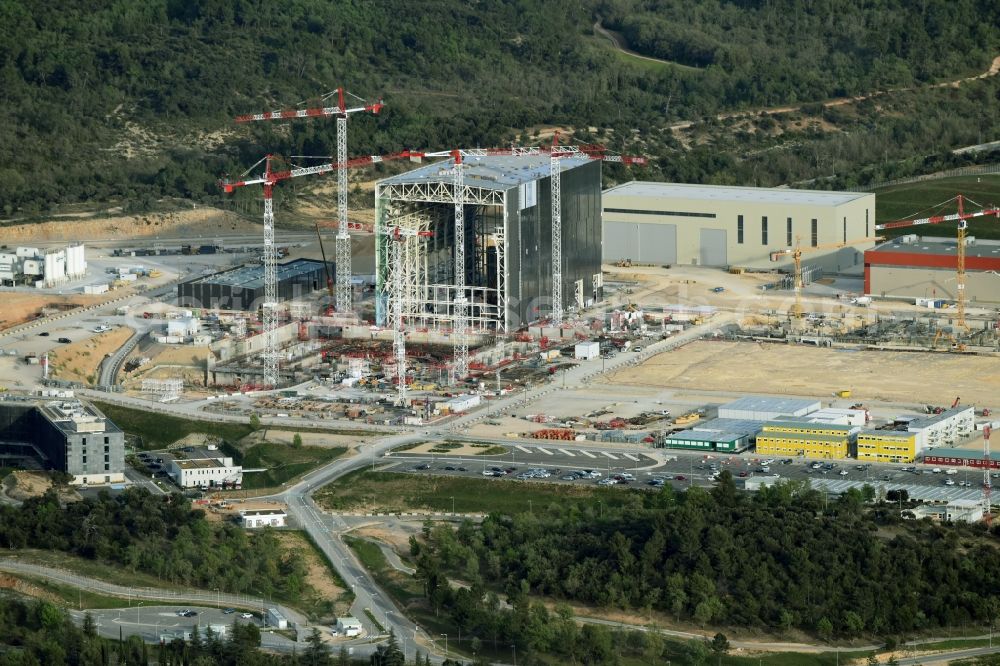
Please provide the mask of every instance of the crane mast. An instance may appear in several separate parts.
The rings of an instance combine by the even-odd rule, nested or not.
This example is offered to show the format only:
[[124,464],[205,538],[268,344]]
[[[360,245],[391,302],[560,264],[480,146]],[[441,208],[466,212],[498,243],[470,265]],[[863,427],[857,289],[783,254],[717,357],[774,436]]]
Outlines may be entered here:
[[237,188],[255,185],[262,185],[264,204],[263,208],[264,244],[263,254],[264,284],[264,301],[261,308],[262,328],[265,344],[262,354],[263,384],[274,387],[279,384],[279,347],[277,338],[278,318],[277,280],[276,275],[277,251],[275,244],[273,188],[277,183],[297,177],[325,174],[334,171],[344,172],[349,168],[359,167],[390,160],[410,157],[409,151],[386,156],[368,156],[312,166],[276,171],[272,169],[273,156],[267,155],[247,172],[264,163],[264,171],[262,175],[235,181],[223,180],[219,184],[225,193],[232,193]]
[[[264,245],[263,258],[265,297],[262,307],[262,326],[265,343],[262,359],[264,384],[271,387],[277,387],[279,380],[277,330],[278,322],[276,276],[276,263],[277,255],[274,241],[273,184],[267,183],[263,186],[264,206]],[[270,156],[266,161],[265,173],[270,173]]]
[[[338,206],[338,227],[335,246],[336,262],[335,278],[336,282],[336,293],[335,306],[338,312],[349,312],[352,308],[352,258],[351,241],[349,231],[347,197],[348,182],[346,169],[339,169],[338,174],[337,202]],[[337,117],[337,161],[343,163],[347,158],[347,117],[343,102],[343,94],[341,89],[341,107],[344,114]]]
[[[344,87],[340,87],[335,90],[337,97],[337,106],[276,111],[238,116],[235,120],[239,123],[257,121],[323,117],[334,116],[336,120],[337,140],[336,161],[342,164],[347,161],[347,119],[350,114],[360,112],[379,113],[385,104],[381,101],[352,108],[346,106]],[[338,173],[337,201],[338,227],[335,240],[336,282],[335,307],[338,312],[349,312],[352,308],[352,258],[349,228],[347,198],[348,182],[346,170],[340,169]]]
[[[875,226],[876,230],[903,228],[928,224],[938,224],[944,222],[957,221],[956,272],[956,326],[965,330],[969,329],[966,319],[966,262],[967,220],[972,218],[989,215],[1000,217],[1000,208],[995,207],[987,208],[970,213],[964,212],[965,197],[959,193],[954,199],[957,203],[958,213],[918,219],[895,221]],[[949,203],[953,200],[942,202],[938,207]]]
[[982,496],[983,519],[987,525],[990,525],[992,520],[991,509],[991,495],[992,487],[990,469],[991,449],[990,445],[991,427],[988,423],[983,429],[984,443],[984,476]]
[[465,291],[466,270],[465,255],[464,194],[464,168],[461,151],[455,150],[453,154],[454,164],[454,243],[455,282],[454,321],[455,342],[454,355],[454,373],[456,382],[460,381],[468,375],[469,366],[467,328],[467,301]]

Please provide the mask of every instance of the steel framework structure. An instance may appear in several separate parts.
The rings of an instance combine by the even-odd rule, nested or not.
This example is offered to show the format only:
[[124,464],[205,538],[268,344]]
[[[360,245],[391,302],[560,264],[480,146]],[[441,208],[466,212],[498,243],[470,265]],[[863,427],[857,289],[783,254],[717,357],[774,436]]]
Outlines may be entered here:
[[[235,181],[224,180],[219,183],[225,193],[232,193],[238,188],[255,185],[262,185],[264,202],[263,211],[264,241],[263,253],[264,281],[264,301],[262,305],[262,333],[265,337],[265,349],[262,353],[264,384],[273,387],[278,385],[279,379],[277,330],[278,326],[278,316],[277,277],[276,273],[277,251],[275,244],[274,224],[273,188],[277,183],[294,178],[313,175],[319,175],[335,171],[343,173],[348,169],[412,156],[408,151],[386,156],[368,156],[311,166],[280,170],[272,169],[273,156],[267,155],[245,173],[243,179]],[[247,179],[245,175],[263,163],[265,168],[262,174]]]
[[[361,107],[347,108],[345,100],[345,94],[361,99],[347,92],[342,87],[323,97],[324,100],[336,93],[338,105],[329,107],[297,109],[245,115],[235,118],[238,123],[257,121],[325,117],[332,116],[336,117],[337,141],[336,162],[342,164],[347,162],[347,120],[350,113],[367,112],[378,114],[384,106],[381,100],[375,103],[364,103]],[[352,308],[352,260],[347,201],[348,182],[346,169],[338,169],[337,203],[338,219],[337,234],[335,238],[336,278],[335,304],[338,312],[349,312]]]

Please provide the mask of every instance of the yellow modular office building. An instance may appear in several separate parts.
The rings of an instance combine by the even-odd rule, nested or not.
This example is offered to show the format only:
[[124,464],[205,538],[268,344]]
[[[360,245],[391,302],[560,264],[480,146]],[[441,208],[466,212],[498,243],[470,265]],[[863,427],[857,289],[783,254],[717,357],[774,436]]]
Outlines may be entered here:
[[858,428],[832,424],[791,421],[776,421],[765,424],[756,439],[756,450],[759,455],[800,456],[813,459],[844,458],[848,457],[852,440]]
[[877,431],[867,431],[857,434],[857,456],[858,460],[881,462],[907,463],[915,461],[916,449],[917,434],[909,432]]
[[782,254],[778,261],[771,262],[771,254],[792,248],[798,237],[808,265],[836,272],[863,269],[863,252],[875,244],[855,241],[875,236],[875,194],[788,189],[677,184],[634,181],[605,190],[602,195],[603,263],[611,263],[626,259],[636,263],[701,265],[719,267],[737,266],[774,268],[792,263],[790,255]]

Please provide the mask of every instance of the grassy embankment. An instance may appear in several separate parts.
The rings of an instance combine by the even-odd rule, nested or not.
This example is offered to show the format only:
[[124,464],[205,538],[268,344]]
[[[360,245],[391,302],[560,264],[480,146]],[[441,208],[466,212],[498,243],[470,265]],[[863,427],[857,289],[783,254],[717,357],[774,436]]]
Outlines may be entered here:
[[[960,193],[985,206],[1000,204],[1000,174],[989,174],[978,176],[956,176],[894,186],[876,191],[876,224],[903,219],[923,218],[935,215],[957,213],[957,208],[953,202],[948,208],[927,210],[954,197]],[[930,236],[957,237],[957,227],[955,222],[946,222],[940,224],[892,230],[884,234],[891,237],[913,233]],[[1000,239],[1000,221],[992,216],[969,219],[968,234],[983,239]],[[964,210],[977,210],[976,206],[967,202]]]

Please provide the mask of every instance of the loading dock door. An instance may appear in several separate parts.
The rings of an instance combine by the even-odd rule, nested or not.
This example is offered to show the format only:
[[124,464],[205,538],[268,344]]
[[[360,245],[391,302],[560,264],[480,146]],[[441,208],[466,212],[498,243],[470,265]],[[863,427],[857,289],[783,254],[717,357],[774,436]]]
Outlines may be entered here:
[[677,241],[676,224],[654,224],[646,223],[639,226],[639,262],[644,263],[666,265],[674,265],[677,260]]
[[704,228],[700,230],[700,264],[704,266],[724,267],[728,266],[727,257],[727,233],[725,229],[706,229]]
[[603,252],[602,263],[612,263],[624,259],[629,259],[633,261],[639,261],[639,224],[634,223],[613,221],[603,223]]

